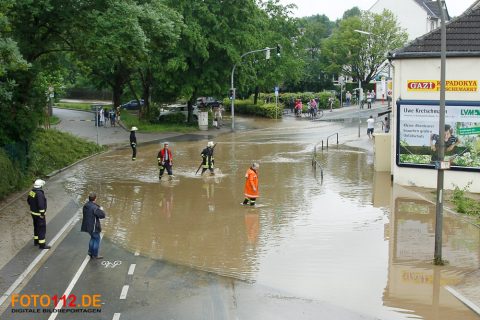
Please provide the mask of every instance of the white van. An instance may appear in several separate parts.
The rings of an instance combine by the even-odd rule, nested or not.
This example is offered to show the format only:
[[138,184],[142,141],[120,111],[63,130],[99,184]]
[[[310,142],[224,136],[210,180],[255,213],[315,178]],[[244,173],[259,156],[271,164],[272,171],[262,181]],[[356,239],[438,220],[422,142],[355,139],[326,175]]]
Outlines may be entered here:
[[[185,115],[185,119],[187,119],[188,113],[188,106],[185,104],[171,104],[173,105],[168,105],[164,107],[160,108],[160,113],[158,119],[160,121],[161,121],[163,117],[169,114],[174,113],[180,112],[184,114]],[[193,107],[193,119],[194,121],[198,121],[198,108],[195,104]]]

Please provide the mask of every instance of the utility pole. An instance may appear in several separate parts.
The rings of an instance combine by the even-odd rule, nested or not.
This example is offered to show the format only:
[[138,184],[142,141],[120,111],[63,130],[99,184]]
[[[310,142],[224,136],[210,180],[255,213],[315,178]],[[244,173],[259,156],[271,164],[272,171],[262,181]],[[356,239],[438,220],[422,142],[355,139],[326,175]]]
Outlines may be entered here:
[[442,1],[440,0],[436,0],[441,14],[441,46],[440,89],[440,99],[439,130],[439,135],[438,162],[436,163],[437,175],[436,213],[435,230],[435,241],[434,264],[437,265],[443,265],[442,254],[442,242],[443,220],[443,198],[444,176],[444,168],[442,165],[444,161],[445,145],[445,96],[446,74],[446,37],[445,14]]

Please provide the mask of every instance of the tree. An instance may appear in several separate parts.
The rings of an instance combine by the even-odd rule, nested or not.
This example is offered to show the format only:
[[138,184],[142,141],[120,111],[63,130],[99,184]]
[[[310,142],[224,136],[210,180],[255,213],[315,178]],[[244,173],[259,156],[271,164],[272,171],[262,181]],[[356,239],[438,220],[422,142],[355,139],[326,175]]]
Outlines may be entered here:
[[7,40],[2,43],[9,46],[10,58],[6,59],[17,63],[4,64],[8,70],[6,76],[9,89],[6,101],[2,101],[1,112],[2,121],[0,123],[2,142],[27,141],[33,135],[44,112],[47,100],[46,91],[51,84],[43,80],[54,77],[54,75],[46,77],[41,74],[57,69],[55,65],[59,53],[72,50],[71,44],[68,39],[68,34],[70,30],[69,21],[72,16],[79,17],[75,12],[81,12],[82,5],[70,1],[52,0],[39,0],[35,1],[23,0],[10,1],[1,1],[0,7],[1,25],[3,22],[2,39]]
[[[335,24],[329,20],[328,16],[322,15],[317,15],[306,18],[300,19],[299,23],[301,32],[301,37],[300,37],[297,45],[299,58],[304,62],[304,66],[300,83],[296,86],[293,86],[294,91],[318,91],[330,85],[331,81],[325,82],[325,70],[323,69],[322,60],[321,44],[331,33]],[[327,77],[327,79],[331,79],[331,77]]]
[[168,0],[169,6],[176,10],[182,15],[185,26],[182,30],[181,37],[176,52],[176,57],[170,60],[170,68],[168,73],[164,74],[162,87],[166,90],[176,90],[177,96],[185,97],[188,101],[189,111],[187,120],[192,121],[192,106],[198,95],[225,95],[229,86],[230,71],[233,65],[239,58],[242,53],[250,50],[257,41],[258,34],[257,21],[259,9],[254,0],[221,1],[215,0]]
[[361,10],[356,6],[350,9],[346,10],[343,15],[342,18],[344,20],[351,17],[357,16],[361,16]]
[[[391,11],[385,10],[381,14],[377,14],[363,11],[361,17],[353,16],[341,21],[338,27],[334,31],[331,37],[325,40],[322,46],[325,58],[324,67],[330,72],[350,76],[361,81],[363,85],[369,83],[378,73],[386,58],[387,53],[392,50],[403,46],[406,42],[408,37],[406,32],[400,27]],[[359,33],[353,30],[359,30],[367,32],[367,34]]]

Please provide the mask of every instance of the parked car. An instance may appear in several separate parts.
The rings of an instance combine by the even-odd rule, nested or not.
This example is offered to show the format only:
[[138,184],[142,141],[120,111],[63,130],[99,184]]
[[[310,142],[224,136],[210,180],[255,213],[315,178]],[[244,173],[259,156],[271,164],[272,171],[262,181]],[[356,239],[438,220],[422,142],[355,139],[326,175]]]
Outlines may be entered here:
[[[161,108],[158,120],[161,121],[162,117],[163,117],[169,114],[175,113],[179,113],[179,112],[185,115],[186,119],[188,115],[188,106],[185,104],[171,104],[173,105],[168,105]],[[193,120],[197,121],[198,119],[198,113],[199,111],[197,106],[193,106]]]
[[[131,110],[139,110],[140,108],[140,107],[137,100],[132,100],[126,103],[121,105],[122,107],[122,109]],[[140,101],[140,105],[143,106],[144,104],[144,99],[141,99]]]
[[198,97],[196,101],[196,105],[201,108],[203,107],[210,108],[216,108],[223,104],[222,103],[221,101],[213,97]]

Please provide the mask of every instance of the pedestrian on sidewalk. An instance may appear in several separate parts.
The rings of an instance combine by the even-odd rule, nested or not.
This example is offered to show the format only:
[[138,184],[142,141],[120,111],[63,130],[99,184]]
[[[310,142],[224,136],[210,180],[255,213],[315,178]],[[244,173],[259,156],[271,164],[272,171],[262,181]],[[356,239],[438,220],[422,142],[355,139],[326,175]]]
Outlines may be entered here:
[[388,117],[385,117],[383,124],[384,128],[384,132],[387,133],[389,133],[390,127],[390,121]]
[[164,142],[163,145],[164,147],[158,152],[157,159],[158,161],[158,165],[160,169],[159,175],[159,179],[161,180],[165,170],[166,168],[169,177],[169,181],[173,179],[172,165],[173,167],[173,158],[171,150],[170,151],[168,142]]
[[134,126],[131,128],[130,137],[130,143],[132,150],[132,161],[135,161],[136,159],[136,155],[137,151],[136,149],[137,141],[135,133],[138,129],[138,128]]
[[367,109],[371,109],[372,105],[372,93],[368,91],[367,92],[366,96],[367,100]]
[[97,196],[95,192],[90,192],[88,197],[88,201],[83,207],[83,219],[81,227],[81,231],[89,233],[91,237],[89,244],[88,255],[93,259],[101,259],[104,257],[98,255],[101,238],[100,236],[101,232],[101,226],[100,219],[104,219],[106,216],[102,206],[99,206],[96,202]]
[[348,92],[347,90],[346,95],[346,106],[350,106],[352,95],[349,90]]
[[369,139],[373,138],[374,126],[375,120],[374,120],[372,115],[371,114],[368,120],[367,118],[367,134],[369,138]]
[[256,200],[259,196],[258,183],[258,176],[259,164],[255,161],[247,171],[245,175],[245,179],[244,194],[245,198],[242,205],[250,204],[250,206],[255,206]]
[[105,117],[104,111],[103,107],[101,107],[100,112],[100,125],[98,126],[102,126],[104,125]]
[[207,147],[203,149],[201,153],[202,159],[202,170],[201,174],[202,176],[207,169],[209,170],[211,175],[214,175],[214,142],[210,140],[207,144]]
[[34,246],[39,246],[39,249],[50,249],[51,247],[46,244],[45,236],[46,234],[46,220],[45,215],[47,208],[47,200],[44,193],[43,187],[45,184],[45,180],[37,179],[34,183],[32,190],[28,193],[27,201],[29,205],[32,218],[33,222],[34,232]]

